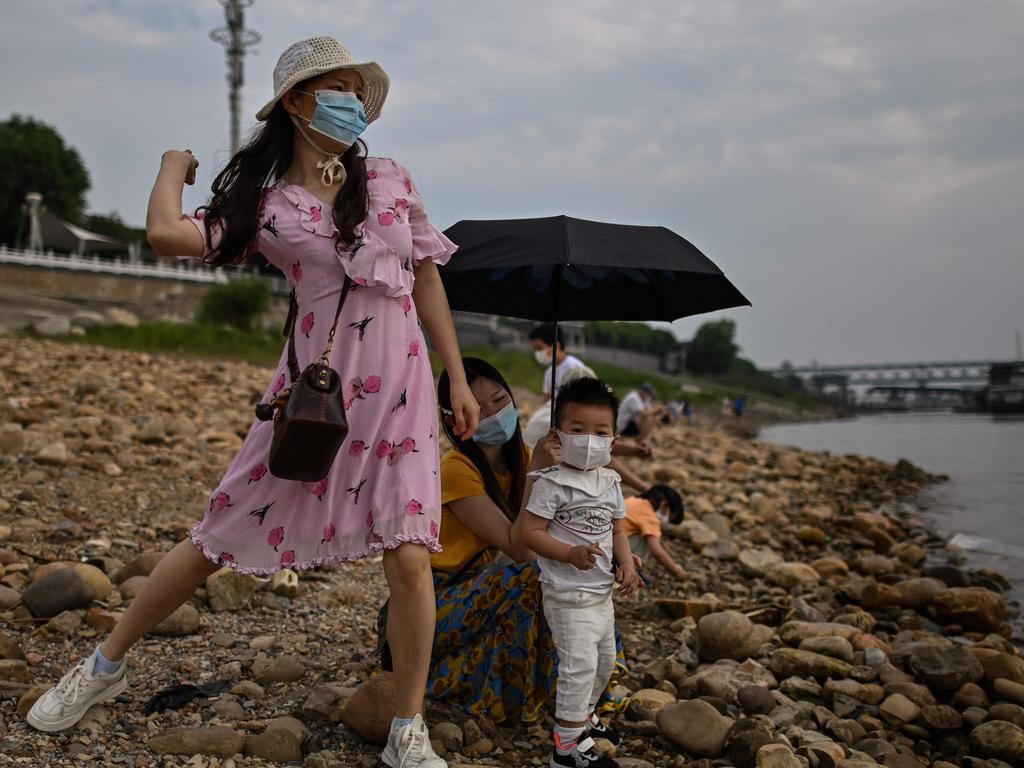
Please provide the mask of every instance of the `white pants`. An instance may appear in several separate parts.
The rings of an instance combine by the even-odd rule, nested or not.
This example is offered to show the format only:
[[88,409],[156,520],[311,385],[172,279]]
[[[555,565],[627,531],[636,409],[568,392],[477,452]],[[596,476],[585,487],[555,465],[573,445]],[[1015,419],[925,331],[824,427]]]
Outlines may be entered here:
[[613,673],[616,654],[614,628],[614,612],[611,591],[602,594],[578,590],[560,591],[542,582],[543,608],[559,657],[556,692],[556,718],[571,722],[583,722],[589,718]]

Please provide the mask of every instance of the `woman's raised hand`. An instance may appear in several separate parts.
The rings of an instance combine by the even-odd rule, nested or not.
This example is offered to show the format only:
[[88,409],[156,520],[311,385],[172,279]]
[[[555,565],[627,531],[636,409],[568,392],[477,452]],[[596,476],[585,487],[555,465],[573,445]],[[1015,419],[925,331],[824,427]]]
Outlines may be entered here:
[[199,165],[199,161],[193,155],[190,150],[181,151],[172,149],[165,152],[162,157],[162,164],[172,167],[176,166],[182,168],[185,172],[184,183],[188,185],[194,184],[196,177],[196,171]]
[[463,440],[468,440],[475,434],[479,420],[480,407],[468,384],[462,383],[453,383],[450,392],[453,415],[455,421],[454,430],[455,434]]
[[562,459],[560,442],[556,430],[552,429],[549,433],[539,440],[534,449],[529,469],[534,470],[542,469],[548,467],[561,463]]

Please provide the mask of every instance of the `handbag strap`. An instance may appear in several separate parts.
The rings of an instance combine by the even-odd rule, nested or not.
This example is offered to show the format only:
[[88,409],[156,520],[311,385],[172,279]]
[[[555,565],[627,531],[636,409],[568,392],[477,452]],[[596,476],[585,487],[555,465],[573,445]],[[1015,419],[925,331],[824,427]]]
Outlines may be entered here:
[[[287,361],[290,377],[293,384],[298,380],[301,374],[295,350],[295,328],[298,311],[298,304],[294,287],[290,294],[289,311],[282,334],[289,337]],[[344,305],[352,286],[350,278],[346,275],[344,283],[340,293],[333,323],[328,338],[327,346],[318,359],[324,361],[325,366],[332,348],[338,322]]]

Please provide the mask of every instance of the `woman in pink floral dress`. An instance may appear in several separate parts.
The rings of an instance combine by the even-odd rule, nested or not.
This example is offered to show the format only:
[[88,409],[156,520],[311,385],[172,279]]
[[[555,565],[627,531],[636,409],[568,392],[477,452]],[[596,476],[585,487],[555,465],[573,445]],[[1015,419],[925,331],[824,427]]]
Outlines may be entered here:
[[[279,479],[266,466],[274,422],[256,420],[189,537],[163,558],[110,636],[35,705],[28,721],[41,730],[63,730],[78,721],[90,705],[125,690],[124,657],[131,645],[188,598],[210,573],[225,565],[250,574],[270,574],[281,568],[303,569],[382,553],[391,592],[389,638],[395,662],[398,714],[382,759],[392,767],[440,768],[446,764],[434,754],[420,715],[434,630],[435,608],[429,554],[439,551],[440,495],[437,413],[432,374],[420,322],[428,332],[453,381],[452,397],[461,435],[474,434],[479,409],[468,387],[437,265],[447,262],[456,247],[430,224],[409,171],[393,160],[367,157],[358,133],[378,116],[387,91],[387,77],[376,63],[359,64],[331,37],[298,42],[282,55],[274,74],[275,97],[257,115],[265,124],[214,181],[212,202],[197,216],[181,216],[181,185],[193,182],[198,163],[189,152],[167,151],[150,200],[147,229],[150,242],[159,253],[192,255],[212,264],[239,262],[256,250],[286,275],[297,297],[296,354],[301,369],[324,352],[346,276],[352,286],[337,324],[330,364],[341,374],[350,431],[327,477],[311,483]],[[266,403],[291,383],[284,352],[263,396]]]

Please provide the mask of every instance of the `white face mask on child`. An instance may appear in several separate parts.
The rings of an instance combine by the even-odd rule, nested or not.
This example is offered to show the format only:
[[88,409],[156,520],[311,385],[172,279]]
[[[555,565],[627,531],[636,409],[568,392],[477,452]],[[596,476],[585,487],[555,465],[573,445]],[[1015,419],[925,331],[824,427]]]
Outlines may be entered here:
[[611,459],[612,437],[604,437],[590,434],[572,435],[559,431],[558,435],[560,440],[563,462],[578,469],[589,470],[607,465]]

